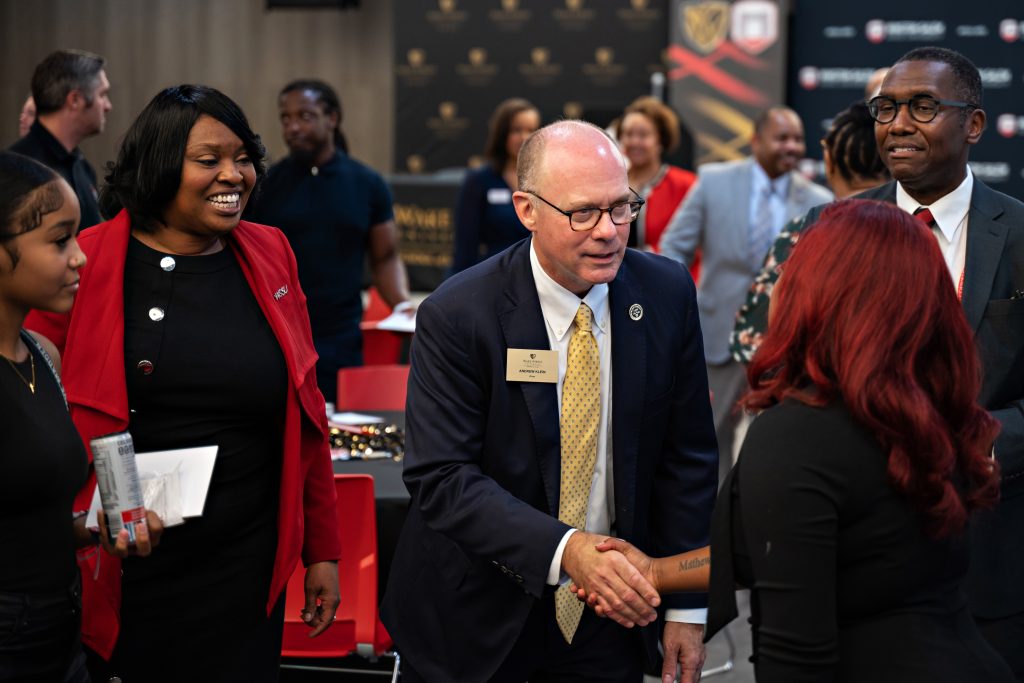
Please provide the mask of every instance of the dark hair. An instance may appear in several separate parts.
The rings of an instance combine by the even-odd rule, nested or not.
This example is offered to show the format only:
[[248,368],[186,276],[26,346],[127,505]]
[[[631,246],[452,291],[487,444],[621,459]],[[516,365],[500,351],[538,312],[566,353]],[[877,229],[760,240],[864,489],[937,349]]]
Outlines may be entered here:
[[510,157],[507,148],[507,141],[511,128],[512,119],[521,112],[528,111],[539,111],[532,103],[522,98],[510,98],[501,102],[493,112],[489,121],[489,128],[483,154],[487,161],[497,173],[501,173]]
[[92,105],[99,74],[105,64],[104,58],[91,52],[76,50],[59,50],[48,55],[35,69],[31,83],[32,95],[36,105],[37,115],[45,115],[59,110],[63,107],[68,94],[74,90],[80,90],[87,104]]
[[[952,71],[955,81],[955,96],[962,101],[972,104],[975,108],[981,108],[983,103],[983,88],[981,76],[976,66],[966,57],[958,52],[945,48],[930,46],[914,48],[898,59],[895,64],[917,61],[939,62],[947,64]],[[966,118],[969,109],[961,109],[962,120]]]
[[857,102],[841,112],[833,119],[830,129],[824,139],[824,143],[829,151],[833,164],[843,178],[850,182],[860,178],[867,179],[888,177],[889,173],[878,152],[874,129],[874,122],[865,103]]
[[616,120],[616,137],[621,139],[623,122],[629,113],[639,113],[651,120],[655,127],[663,153],[669,153],[675,150],[680,141],[679,120],[673,110],[658,99],[652,96],[642,96],[633,101],[624,111],[622,116]]
[[30,158],[13,152],[0,151],[0,243],[11,258],[12,265],[17,266],[18,252],[8,241],[41,226],[44,215],[60,209],[63,205],[63,197],[56,182],[60,178],[53,170]]
[[329,115],[333,113],[337,115],[337,123],[335,127],[333,136],[335,147],[348,155],[349,151],[347,140],[341,130],[341,124],[343,117],[343,113],[339,97],[332,87],[322,81],[315,79],[299,79],[289,83],[279,92],[279,97],[295,91],[310,91],[316,95],[316,102],[322,106],[325,113]]
[[200,116],[207,115],[222,123],[240,138],[255,167],[258,183],[265,173],[265,149],[258,135],[252,131],[244,114],[235,102],[217,90],[206,86],[185,84],[168,88],[156,95],[141,112],[125,133],[116,161],[107,163],[106,184],[101,192],[100,201],[101,209],[105,215],[114,215],[122,208],[127,209],[134,228],[150,232],[161,224],[163,212],[176,195],[180,184],[185,150],[190,131]]
[[776,105],[765,109],[758,113],[754,120],[754,134],[757,135],[761,133],[766,125],[770,122],[772,115],[776,113],[791,113],[799,119],[799,117],[794,110],[788,107],[780,105]]
[[926,533],[937,538],[961,532],[971,511],[994,505],[999,493],[998,465],[988,454],[1000,426],[976,401],[980,387],[980,369],[969,324],[957,299],[946,264],[930,230],[909,214],[888,203],[851,199],[827,206],[817,223],[800,236],[773,294],[774,313],[765,338],[747,372],[753,390],[743,401],[749,408],[762,409],[788,397],[815,406],[841,398],[856,421],[874,435],[888,455],[888,480],[923,516]]

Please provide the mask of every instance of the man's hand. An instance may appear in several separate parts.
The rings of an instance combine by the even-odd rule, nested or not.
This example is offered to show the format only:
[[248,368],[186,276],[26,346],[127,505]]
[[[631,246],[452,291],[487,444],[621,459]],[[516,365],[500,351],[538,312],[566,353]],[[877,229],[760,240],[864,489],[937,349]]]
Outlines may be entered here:
[[[633,565],[654,588],[660,592],[659,576],[657,570],[657,565],[652,558],[648,556],[627,541],[616,538],[606,538],[596,546],[597,551],[604,552],[612,550],[622,553],[628,562]],[[592,591],[588,593],[585,589],[573,584],[570,589],[576,593],[578,598],[594,609],[596,614],[603,617],[609,616],[604,604],[597,593]]]
[[599,613],[628,628],[638,625],[645,626],[658,618],[655,609],[661,602],[658,593],[638,569],[631,564],[622,553],[612,550],[605,552],[598,551],[595,546],[604,540],[603,536],[577,531],[570,536],[563,553],[562,566],[575,585],[597,596],[596,604],[602,608]]
[[664,657],[662,671],[662,683],[671,683],[675,678],[677,664],[681,666],[680,683],[698,683],[705,658],[705,650],[703,642],[704,624],[666,622],[664,626],[663,641]]

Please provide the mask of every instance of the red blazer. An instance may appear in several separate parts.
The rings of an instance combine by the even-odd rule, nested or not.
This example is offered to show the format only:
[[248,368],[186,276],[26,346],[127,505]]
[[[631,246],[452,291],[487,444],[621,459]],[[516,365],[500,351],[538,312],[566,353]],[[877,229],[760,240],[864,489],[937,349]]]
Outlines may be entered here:
[[[304,564],[340,558],[341,550],[335,512],[336,499],[328,445],[324,400],[315,383],[315,356],[305,298],[299,286],[295,259],[284,234],[275,228],[242,221],[226,240],[238,260],[246,278],[281,347],[288,370],[289,388],[286,404],[278,517],[278,543],[267,606],[268,614],[284,588],[300,556]],[[60,349],[63,359],[62,375],[73,420],[86,446],[93,437],[127,429],[129,413],[125,374],[123,288],[125,264],[131,221],[124,210],[113,219],[82,232],[78,241],[89,260],[81,272],[80,288],[72,312],[62,315],[33,312],[24,326],[50,338]],[[120,597],[120,560],[104,553],[93,553],[78,560],[83,574],[83,642],[108,659],[118,637]],[[88,508],[96,481],[93,474],[76,499],[76,509]]]
[[647,197],[645,232],[645,243],[657,252],[661,235],[664,231],[675,212],[696,180],[696,174],[668,164],[665,174],[657,185],[653,187]]

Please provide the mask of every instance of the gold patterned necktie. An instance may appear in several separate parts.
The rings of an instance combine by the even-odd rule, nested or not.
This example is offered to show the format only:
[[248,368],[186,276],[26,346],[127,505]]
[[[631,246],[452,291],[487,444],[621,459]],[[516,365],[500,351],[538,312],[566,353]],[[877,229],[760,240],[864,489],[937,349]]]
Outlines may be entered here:
[[[600,415],[600,362],[597,344],[592,331],[592,310],[582,302],[574,319],[575,327],[569,342],[566,371],[563,386],[560,425],[561,465],[558,520],[580,530],[585,529],[586,515],[596,458]],[[555,592],[556,621],[567,642],[571,643],[585,606],[563,585]]]

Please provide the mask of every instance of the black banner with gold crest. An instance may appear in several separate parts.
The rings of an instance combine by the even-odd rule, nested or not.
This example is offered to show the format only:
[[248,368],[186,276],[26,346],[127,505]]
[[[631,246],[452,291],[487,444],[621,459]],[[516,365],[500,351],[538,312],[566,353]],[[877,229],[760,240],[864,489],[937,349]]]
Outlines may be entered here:
[[[808,140],[815,140],[826,129],[834,115],[854,101],[863,98],[866,81],[877,68],[889,65],[912,48],[928,45],[946,47],[962,53],[974,62],[981,72],[988,128],[969,156],[974,175],[997,190],[1024,199],[1024,5],[1018,0],[989,0],[985,2],[947,5],[928,0],[904,0],[896,5],[888,0],[860,0],[855,3],[821,3],[816,0],[797,0],[792,27],[795,39],[791,48],[790,102],[805,118]],[[820,160],[820,150],[808,143],[808,153]]]
[[489,118],[497,104],[508,97],[525,97],[538,107],[545,123],[561,117],[583,117],[602,126],[617,116],[629,101],[650,91],[651,74],[663,71],[668,0],[414,0],[395,7],[395,97],[396,105],[395,172],[415,173],[475,165],[484,146]]
[[667,53],[668,63],[669,102],[690,128],[695,138],[695,164],[738,159],[748,155],[754,117],[768,106],[784,103],[785,69],[788,13],[787,0],[672,0],[670,7],[670,43]]

